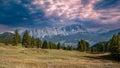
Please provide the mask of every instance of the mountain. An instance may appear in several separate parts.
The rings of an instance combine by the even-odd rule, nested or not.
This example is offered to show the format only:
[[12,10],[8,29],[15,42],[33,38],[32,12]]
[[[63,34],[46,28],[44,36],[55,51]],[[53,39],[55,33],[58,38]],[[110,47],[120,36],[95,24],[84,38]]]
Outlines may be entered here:
[[[88,41],[88,43],[89,41],[91,45],[95,44],[99,42],[102,42],[107,41],[111,38],[113,34],[120,32],[120,29],[113,30],[109,31],[107,31],[99,32],[101,31],[97,32],[90,32],[84,27],[79,24],[75,24],[73,25],[72,25],[64,27],[65,26],[61,27],[48,27],[42,28],[38,29],[40,28],[32,29],[26,29],[27,31],[28,31],[31,36],[38,37],[43,40],[46,40],[54,42],[61,42],[62,44],[69,45],[76,45],[79,40],[83,39]],[[19,32],[22,36],[23,34],[25,30],[25,29],[24,29],[20,29]]]
[[114,29],[116,30],[111,30],[101,34],[102,35],[107,36],[105,37],[110,37],[114,34],[116,34],[120,32],[120,29]]
[[14,36],[14,34],[9,32],[5,32],[5,33],[0,34],[0,40],[4,40],[13,38]]
[[117,30],[106,31],[108,32],[104,32],[98,33],[100,32],[93,32],[95,33],[91,32],[80,32],[73,34],[62,36],[64,35],[58,35],[51,37],[47,36],[43,39],[46,40],[57,42],[60,41],[62,43],[66,44],[70,45],[68,44],[76,45],[79,40],[83,39],[88,41],[88,43],[89,41],[91,45],[93,45],[99,42],[104,42],[109,40],[113,35],[114,34],[118,33],[119,31],[120,33],[120,29],[115,29]]
[[[88,30],[84,28],[79,24],[75,24],[70,26],[64,27],[65,26],[61,27],[54,27],[50,28],[52,27],[47,27],[39,29],[38,28],[34,29],[26,29],[29,33],[31,36],[38,37],[42,39],[48,36],[51,37],[59,35],[61,35],[65,36],[75,34],[80,32],[81,33],[86,33],[87,31]],[[25,29],[23,30],[24,29],[19,29],[19,33],[22,35],[24,33]]]
[[[77,45],[78,41],[82,40],[81,39],[87,40],[87,41],[91,43],[89,44],[94,44],[100,41],[106,41],[107,40],[106,37],[103,36],[98,34],[92,33],[75,33],[77,34],[73,34],[65,36],[61,35],[57,35],[52,37],[48,37],[50,36],[44,38],[44,40],[47,40],[57,42],[59,41],[60,42],[67,45],[71,44],[72,45]],[[99,38],[99,39],[98,40],[98,38]]]

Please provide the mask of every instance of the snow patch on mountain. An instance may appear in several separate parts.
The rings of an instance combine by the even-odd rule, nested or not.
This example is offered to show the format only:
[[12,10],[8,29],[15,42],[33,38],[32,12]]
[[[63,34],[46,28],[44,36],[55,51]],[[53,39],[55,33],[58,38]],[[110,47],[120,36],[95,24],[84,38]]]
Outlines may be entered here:
[[76,24],[72,25],[64,27],[51,27],[39,28],[25,29],[19,29],[19,33],[22,35],[24,32],[25,31],[27,30],[31,36],[37,37],[42,39],[43,38],[47,36],[50,37],[54,36],[61,35],[65,36],[74,34],[79,33],[86,33],[87,31],[88,30],[84,28],[79,24]]

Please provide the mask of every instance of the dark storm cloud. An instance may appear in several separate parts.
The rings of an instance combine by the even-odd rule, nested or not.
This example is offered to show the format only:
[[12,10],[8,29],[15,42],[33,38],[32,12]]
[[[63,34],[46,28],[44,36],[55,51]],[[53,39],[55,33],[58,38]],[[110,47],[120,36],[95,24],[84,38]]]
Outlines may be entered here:
[[[29,25],[26,23],[24,23],[29,21],[31,20],[29,15],[29,11],[20,3],[17,3],[17,1],[13,0],[14,1],[10,0],[6,1],[4,0],[2,4],[0,6],[0,23],[6,25],[12,26],[16,26],[21,25],[22,27],[23,22],[26,26],[26,24]],[[30,20],[27,20],[28,19]]]
[[[40,22],[45,20],[44,14],[45,15],[43,11],[41,10],[35,10],[36,12],[31,14],[31,11],[28,9],[36,7],[33,5],[31,5],[31,1],[29,0],[1,0],[0,9],[0,24],[6,25],[14,27],[32,27],[33,25],[33,28],[35,24],[36,26],[35,22],[36,24],[35,20],[38,19],[39,19],[39,23]],[[26,7],[28,6],[31,8]]]

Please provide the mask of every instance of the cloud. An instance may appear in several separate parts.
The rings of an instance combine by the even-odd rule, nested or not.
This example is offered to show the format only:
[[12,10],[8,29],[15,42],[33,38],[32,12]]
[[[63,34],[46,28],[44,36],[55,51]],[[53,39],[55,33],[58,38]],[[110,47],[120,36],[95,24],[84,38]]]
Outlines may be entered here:
[[102,22],[100,23],[108,24],[119,23],[120,19],[120,11],[117,9],[111,9],[113,10],[109,9],[111,10],[101,10],[97,11],[101,14],[99,18],[99,20]]
[[[75,1],[71,0],[36,0],[32,2],[33,5],[37,5],[37,9],[43,9],[44,13],[45,11],[46,17],[50,17],[54,15],[54,16],[61,17],[58,19],[62,20],[61,19],[66,21],[67,20],[79,19],[83,21],[90,20],[99,21],[98,25],[99,24],[105,24],[118,23],[116,22],[120,21],[120,12],[118,8],[119,8],[119,5],[118,5],[113,8],[114,7],[109,7],[107,6],[111,6],[111,3],[112,2],[114,2],[113,0],[109,0],[112,1],[110,3],[109,1],[101,0],[84,0],[86,1],[80,0],[73,0]],[[96,5],[96,4],[100,4],[96,6],[99,7],[97,6],[101,6],[98,8],[102,7],[100,8],[106,7],[101,5],[105,5],[110,9],[95,9]]]
[[79,18],[83,20],[84,19],[91,19],[92,18],[93,19],[98,18],[99,14],[97,13],[93,10],[94,4],[95,3],[99,1],[97,0],[92,0],[86,5],[81,1],[83,0],[73,0],[75,1],[71,0],[36,0],[32,3],[35,5],[38,5],[38,8],[40,8],[44,9],[45,13],[46,11],[46,16],[56,15],[57,16],[63,16],[61,17],[65,16],[63,17],[67,19],[72,19]]
[[87,28],[91,27],[92,28],[97,28],[99,25],[99,28],[104,28],[104,29],[108,28],[109,25],[112,29],[117,28],[120,26],[120,8],[119,3],[120,5],[120,0],[0,0],[0,24],[14,27],[38,27],[61,26],[65,26],[73,24],[77,24],[79,23],[83,25]]
[[3,32],[1,33],[9,31],[13,31],[13,29],[8,26],[4,25],[1,25],[0,23],[0,33]]

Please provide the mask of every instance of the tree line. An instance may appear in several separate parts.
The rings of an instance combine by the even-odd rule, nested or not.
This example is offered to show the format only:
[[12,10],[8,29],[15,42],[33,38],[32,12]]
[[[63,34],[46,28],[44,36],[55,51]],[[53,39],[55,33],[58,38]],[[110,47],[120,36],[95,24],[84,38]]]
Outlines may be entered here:
[[24,32],[22,38],[20,35],[18,31],[19,30],[15,30],[14,32],[14,36],[15,37],[4,40],[0,40],[1,43],[5,43],[5,45],[12,44],[14,46],[19,46],[17,45],[22,44],[22,47],[29,48],[36,48],[49,49],[58,49],[69,50],[73,50],[74,49],[71,45],[63,46],[62,45],[59,41],[57,44],[52,42],[50,42],[46,40],[42,41],[40,38],[36,38],[28,34],[30,33],[27,31]]
[[[73,45],[66,45],[68,46],[64,45],[64,47],[59,41],[57,44],[52,42],[50,42],[46,40],[42,41],[41,39],[37,38],[34,37],[29,35],[28,31],[25,31],[22,37],[19,35],[18,30],[15,30],[14,35],[14,37],[10,39],[5,40],[4,42],[6,45],[11,44],[14,46],[17,46],[18,44],[22,44],[23,47],[28,48],[35,48],[50,49],[56,49],[71,50],[75,50],[83,52],[90,52],[94,53],[92,52],[97,52],[101,53],[110,52],[112,56],[119,59],[120,61],[120,33],[116,34],[114,34],[112,38],[108,41],[104,42],[100,42],[96,44],[91,47],[90,46],[89,42],[88,42],[85,40],[80,40],[78,43],[76,48],[74,47],[71,46]],[[0,40],[0,42],[3,42],[3,40]]]
[[116,60],[120,60],[120,33],[116,34],[114,34],[111,39],[105,42],[100,42],[91,47],[91,52],[102,52],[103,53],[110,52],[112,57],[116,59]]
[[21,43],[22,43],[22,46],[26,48],[37,48],[50,49],[60,49],[67,50],[71,50],[75,49],[73,50],[85,51],[89,51],[90,47],[89,43],[87,41],[83,40],[79,41],[77,47],[78,48],[73,48],[72,45],[62,46],[60,42],[59,42],[56,44],[52,42],[49,42],[45,40],[43,42],[38,38],[34,38],[34,37],[29,35],[29,34],[26,30],[24,33],[22,39],[20,36],[18,32],[18,30],[16,30],[15,33],[15,35],[13,39],[14,40],[13,45],[17,45]]

